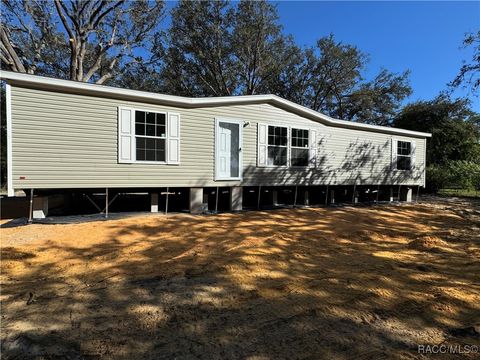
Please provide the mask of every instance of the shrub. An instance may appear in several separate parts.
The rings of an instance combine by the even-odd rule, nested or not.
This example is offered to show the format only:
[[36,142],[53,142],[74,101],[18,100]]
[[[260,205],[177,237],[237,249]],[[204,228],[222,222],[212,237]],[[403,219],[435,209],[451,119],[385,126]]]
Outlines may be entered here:
[[469,161],[450,161],[443,165],[438,165],[434,164],[427,167],[426,174],[427,189],[431,191],[436,192],[443,188],[479,189],[480,189],[480,163]]
[[436,193],[441,189],[446,187],[446,185],[450,182],[449,175],[444,169],[443,167],[439,165],[434,164],[427,166],[426,171],[426,186],[427,190]]

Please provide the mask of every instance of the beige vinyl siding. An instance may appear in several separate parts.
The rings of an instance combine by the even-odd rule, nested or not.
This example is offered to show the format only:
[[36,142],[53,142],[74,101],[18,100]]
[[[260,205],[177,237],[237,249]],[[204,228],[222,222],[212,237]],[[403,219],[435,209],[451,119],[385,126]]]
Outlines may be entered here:
[[[269,104],[260,104],[208,107],[190,109],[141,103],[107,98],[56,92],[12,86],[13,185],[15,189],[41,188],[132,187],[262,185],[311,184],[394,184],[423,185],[425,142],[423,138],[414,138],[328,126],[315,122]],[[119,105],[156,111],[172,111],[181,114],[180,139],[180,165],[152,164],[118,164],[117,113]],[[317,168],[257,168],[257,122],[315,129],[319,143],[317,153]],[[244,120],[250,124],[243,129],[243,181],[214,181],[214,140],[215,118],[231,118]],[[399,140],[416,141],[416,172],[391,171],[391,137]]]

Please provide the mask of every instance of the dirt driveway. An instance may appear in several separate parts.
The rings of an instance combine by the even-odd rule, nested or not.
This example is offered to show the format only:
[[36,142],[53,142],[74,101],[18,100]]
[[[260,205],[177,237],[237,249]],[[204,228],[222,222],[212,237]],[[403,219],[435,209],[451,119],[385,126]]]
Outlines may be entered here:
[[[417,344],[480,345],[480,206],[478,202],[451,201],[442,203],[394,206],[294,209],[208,216],[175,215],[169,216],[142,216],[125,219],[69,225],[34,225],[1,229],[1,322],[2,352],[5,358],[130,359],[134,358],[275,359],[365,359],[426,358],[417,352]],[[478,354],[464,353],[461,358],[477,358]],[[433,355],[435,359],[448,358],[452,355]]]

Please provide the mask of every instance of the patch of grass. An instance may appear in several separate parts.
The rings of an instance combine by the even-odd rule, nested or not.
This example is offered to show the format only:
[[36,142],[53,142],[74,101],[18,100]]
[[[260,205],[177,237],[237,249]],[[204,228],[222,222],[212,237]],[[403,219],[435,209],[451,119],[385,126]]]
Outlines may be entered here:
[[440,189],[437,195],[449,197],[450,196],[465,197],[480,198],[480,192],[479,190],[467,189]]

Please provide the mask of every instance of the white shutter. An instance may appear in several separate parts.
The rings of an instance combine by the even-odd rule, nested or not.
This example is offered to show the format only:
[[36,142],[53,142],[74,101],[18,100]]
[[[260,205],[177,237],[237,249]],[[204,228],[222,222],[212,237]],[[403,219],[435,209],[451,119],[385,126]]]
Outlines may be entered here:
[[167,128],[168,132],[167,137],[167,164],[180,164],[180,114],[174,113],[168,113],[168,123]]
[[411,170],[414,171],[416,167],[416,141],[411,141]]
[[130,108],[120,107],[118,109],[118,163],[131,163],[135,161],[135,149],[134,116],[134,110]]
[[310,129],[309,134],[309,167],[311,168],[315,168],[317,164],[317,141],[316,130],[314,130]]
[[287,162],[286,166],[289,167],[291,167],[291,145],[292,129],[291,127],[287,127]]
[[267,153],[268,131],[268,126],[265,124],[258,123],[257,130],[258,143],[257,160],[257,166],[261,167],[266,166],[267,166]]
[[396,170],[397,166],[397,139],[393,139],[392,137],[391,142],[391,170]]

